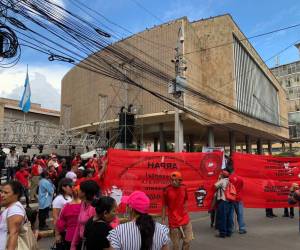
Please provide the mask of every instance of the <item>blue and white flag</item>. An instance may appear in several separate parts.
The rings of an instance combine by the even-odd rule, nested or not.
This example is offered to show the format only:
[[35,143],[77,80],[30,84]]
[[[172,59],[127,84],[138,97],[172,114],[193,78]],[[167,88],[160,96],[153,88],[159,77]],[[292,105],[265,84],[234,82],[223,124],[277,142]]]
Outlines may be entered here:
[[30,110],[31,104],[30,97],[31,99],[31,91],[29,81],[28,70],[27,68],[27,73],[25,81],[25,86],[24,84],[25,89],[24,90],[23,95],[20,101],[19,106],[22,110],[22,111],[26,113]]

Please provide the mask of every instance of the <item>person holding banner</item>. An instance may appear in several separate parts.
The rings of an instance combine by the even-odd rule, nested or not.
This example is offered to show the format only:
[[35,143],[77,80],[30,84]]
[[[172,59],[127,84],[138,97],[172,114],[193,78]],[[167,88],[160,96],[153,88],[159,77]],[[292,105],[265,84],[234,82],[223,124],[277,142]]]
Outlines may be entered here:
[[[179,171],[171,173],[171,184],[167,186],[164,190],[163,196],[162,215],[162,223],[165,224],[166,212],[166,207],[168,210],[168,220],[170,231],[170,236],[173,246],[173,250],[177,250],[181,249],[188,250],[190,247],[190,243],[193,238],[193,233],[192,226],[187,209],[187,205],[188,197],[186,185],[182,184],[182,175]],[[180,242],[182,239],[182,248],[180,248]]]
[[298,204],[296,203],[300,201],[300,196],[299,185],[298,183],[294,183],[291,185],[290,192],[288,198],[288,204],[293,205]]
[[215,236],[221,238],[230,237],[232,233],[233,223],[233,203],[227,200],[225,195],[225,191],[229,183],[229,172],[225,170],[222,170],[221,175],[220,173],[219,179],[215,184],[217,200],[218,204],[217,210],[218,228],[219,232],[220,233]]

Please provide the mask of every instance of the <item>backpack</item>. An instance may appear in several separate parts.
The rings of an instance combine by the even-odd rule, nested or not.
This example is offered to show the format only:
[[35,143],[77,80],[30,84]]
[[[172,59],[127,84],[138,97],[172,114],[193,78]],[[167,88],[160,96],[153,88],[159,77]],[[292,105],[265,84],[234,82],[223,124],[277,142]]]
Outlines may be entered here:
[[225,197],[227,201],[229,201],[233,202],[237,200],[237,192],[235,186],[229,181],[224,193],[225,193]]

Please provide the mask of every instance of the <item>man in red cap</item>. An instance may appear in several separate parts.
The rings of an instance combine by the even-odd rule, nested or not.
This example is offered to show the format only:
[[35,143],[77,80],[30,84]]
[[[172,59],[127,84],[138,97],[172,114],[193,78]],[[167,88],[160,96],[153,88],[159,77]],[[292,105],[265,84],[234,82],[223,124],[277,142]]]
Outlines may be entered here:
[[[170,236],[173,246],[173,250],[177,250],[181,249],[188,250],[190,247],[190,243],[193,238],[193,234],[192,227],[187,209],[187,205],[188,197],[186,186],[182,182],[182,174],[178,171],[171,173],[171,184],[167,186],[164,190],[163,196],[162,215],[162,223],[165,225],[166,207],[168,211],[168,220],[170,231]],[[180,246],[182,239],[182,249]]]
[[233,204],[229,201],[227,200],[225,195],[225,191],[229,183],[229,172],[225,170],[222,170],[221,175],[220,173],[219,180],[215,183],[216,193],[216,197],[218,206],[217,209],[217,222],[219,233],[216,237],[224,238],[226,237],[230,237],[232,233],[233,223]]

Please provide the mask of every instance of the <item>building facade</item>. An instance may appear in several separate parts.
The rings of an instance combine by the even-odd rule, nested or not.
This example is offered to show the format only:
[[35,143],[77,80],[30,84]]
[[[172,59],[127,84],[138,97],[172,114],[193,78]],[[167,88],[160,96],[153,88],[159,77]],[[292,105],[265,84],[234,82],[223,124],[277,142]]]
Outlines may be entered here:
[[41,121],[54,125],[59,126],[60,120],[60,111],[46,109],[41,107],[41,104],[33,103],[31,103],[31,108],[29,112],[27,112],[24,118],[24,114],[19,106],[19,101],[17,100],[10,99],[4,98],[0,98],[0,123],[7,122],[20,121],[24,121],[24,119],[27,121]]
[[299,141],[300,137],[300,61],[296,61],[291,63],[278,66],[271,69],[273,73],[277,78],[279,82],[284,89],[286,93],[287,101],[288,114],[289,130],[290,139],[293,141]]
[[[67,128],[93,133],[99,130],[105,130],[111,144],[108,146],[114,146],[113,138],[118,138],[118,119],[121,107],[127,107],[130,103],[135,109],[135,142],[147,145],[154,141],[154,149],[164,151],[166,142],[174,142],[174,120],[175,110],[173,105],[154,96],[149,92],[156,92],[170,100],[174,97],[168,93],[168,84],[152,75],[147,75],[142,69],[135,66],[135,62],[143,62],[139,65],[155,65],[154,72],[162,72],[167,76],[175,78],[174,64],[171,62],[175,55],[174,50],[178,45],[179,39],[182,44],[182,59],[185,63],[186,69],[183,74],[187,81],[181,102],[180,119],[182,123],[184,138],[187,149],[193,151],[194,145],[224,146],[229,145],[231,151],[235,151],[235,145],[245,145],[249,153],[252,143],[257,143],[259,149],[264,144],[288,140],[288,123],[286,99],[284,90],[229,14],[207,19],[191,22],[185,17],[151,28],[111,45],[111,49],[122,49],[133,55],[132,60],[125,61],[106,51],[100,51],[95,55],[91,56],[69,71],[62,80],[61,113],[62,111],[61,123]],[[84,64],[100,59],[110,60],[113,65],[131,79],[141,84],[142,88],[84,69]],[[180,30],[184,32],[178,36]]]

